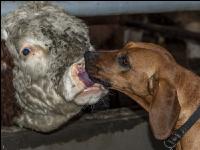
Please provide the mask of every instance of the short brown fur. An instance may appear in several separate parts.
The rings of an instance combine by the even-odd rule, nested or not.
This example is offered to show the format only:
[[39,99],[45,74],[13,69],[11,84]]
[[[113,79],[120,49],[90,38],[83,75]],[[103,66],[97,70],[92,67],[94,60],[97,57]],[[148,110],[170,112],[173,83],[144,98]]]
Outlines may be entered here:
[[[111,51],[90,52],[89,56],[85,56],[86,65],[86,69],[91,77],[94,77],[109,82],[111,86],[110,88],[118,90],[126,94],[132,98],[146,110],[149,112],[149,120],[154,136],[158,139],[165,139],[171,134],[173,130],[178,128],[186,122],[187,120],[198,107],[200,104],[200,77],[177,64],[175,60],[167,50],[157,45],[148,43],[139,43],[129,42],[126,46],[119,50]],[[177,150],[195,150],[199,149],[200,143],[200,120],[198,120],[186,134],[177,145]],[[128,62],[131,67],[124,67],[119,65],[118,59],[123,55],[128,56]],[[95,54],[96,59],[90,59],[90,55]],[[88,65],[91,60],[94,65]]]

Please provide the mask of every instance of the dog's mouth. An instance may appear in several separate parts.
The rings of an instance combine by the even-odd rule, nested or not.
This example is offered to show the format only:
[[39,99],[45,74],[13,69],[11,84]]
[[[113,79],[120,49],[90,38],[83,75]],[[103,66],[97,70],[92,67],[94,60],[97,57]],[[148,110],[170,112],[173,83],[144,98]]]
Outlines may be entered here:
[[111,87],[111,86],[110,82],[106,80],[100,79],[91,75],[89,75],[89,77],[93,82],[98,83],[102,85],[107,88]]

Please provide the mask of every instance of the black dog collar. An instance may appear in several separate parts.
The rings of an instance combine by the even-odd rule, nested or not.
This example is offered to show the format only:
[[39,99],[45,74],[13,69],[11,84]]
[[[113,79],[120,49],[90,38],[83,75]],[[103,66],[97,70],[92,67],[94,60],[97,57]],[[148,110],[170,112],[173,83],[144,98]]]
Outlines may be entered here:
[[176,130],[165,140],[164,141],[164,146],[169,149],[172,150],[180,140],[185,134],[195,123],[200,117],[200,105],[197,109],[192,115],[180,128]]

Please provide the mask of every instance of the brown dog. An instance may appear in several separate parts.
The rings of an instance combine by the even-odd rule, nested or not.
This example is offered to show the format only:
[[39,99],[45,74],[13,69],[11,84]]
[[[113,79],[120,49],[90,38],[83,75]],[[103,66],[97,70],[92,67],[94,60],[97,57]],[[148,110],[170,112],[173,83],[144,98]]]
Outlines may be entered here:
[[[200,105],[200,77],[177,64],[175,60],[168,51],[158,45],[146,43],[137,43],[129,42],[126,46],[119,50],[111,51],[89,52],[91,51],[86,52],[85,55],[86,69],[92,79],[101,83],[110,88],[118,90],[128,95],[140,104],[145,110],[149,112],[149,120],[154,136],[158,139],[166,139],[171,134],[173,130],[178,128],[185,123],[192,114]],[[200,121],[199,119],[184,136],[177,145],[177,150],[195,150],[200,149]]]

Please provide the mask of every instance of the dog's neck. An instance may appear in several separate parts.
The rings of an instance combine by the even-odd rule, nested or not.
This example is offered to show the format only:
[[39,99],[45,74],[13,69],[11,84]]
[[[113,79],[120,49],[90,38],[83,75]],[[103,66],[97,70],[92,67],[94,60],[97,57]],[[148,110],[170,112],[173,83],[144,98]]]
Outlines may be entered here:
[[[178,120],[175,126],[175,129],[177,129],[181,127],[190,117],[200,104],[200,78],[195,74],[190,71],[185,69],[185,68],[180,67],[179,74],[179,78],[175,84],[177,90],[178,98],[179,103],[181,107],[181,109]],[[200,142],[198,139],[200,139],[200,135],[198,129],[198,126],[200,126],[200,121],[197,121],[193,126],[186,134],[181,140],[180,143],[178,143],[176,148],[182,150],[182,146],[183,147],[187,149],[188,146],[191,150],[196,149],[196,147],[193,147],[195,144]],[[190,141],[192,142],[187,142],[188,139],[192,140]],[[191,86],[191,82],[193,82],[193,86]],[[196,132],[194,132],[194,130],[198,130]],[[196,134],[195,136],[194,133]]]
[[[185,124],[187,121],[187,125],[188,127],[188,122],[189,117],[191,123],[191,118],[190,118],[200,105],[200,77],[190,71],[180,66],[181,67],[177,66],[175,71],[176,77],[174,78],[168,78],[174,81],[171,81],[176,89],[179,105],[180,103],[181,108],[178,119],[175,125],[174,130],[180,130],[179,128],[183,126],[183,124],[185,128]],[[182,150],[182,148],[194,150],[199,149],[195,146],[200,144],[200,137],[199,130],[198,130],[200,126],[200,120],[199,120],[194,124],[193,124],[191,128],[186,132],[177,145],[177,150]]]
[[[183,68],[180,69],[184,71],[180,71],[180,78],[176,84],[177,88],[176,86],[178,96],[178,100],[180,104],[181,108],[181,110],[177,124],[177,127],[181,126],[181,125],[185,123],[192,114],[198,107],[200,104],[200,78],[195,74]],[[193,82],[193,86],[191,86],[191,82]],[[188,90],[189,89],[191,90]]]

